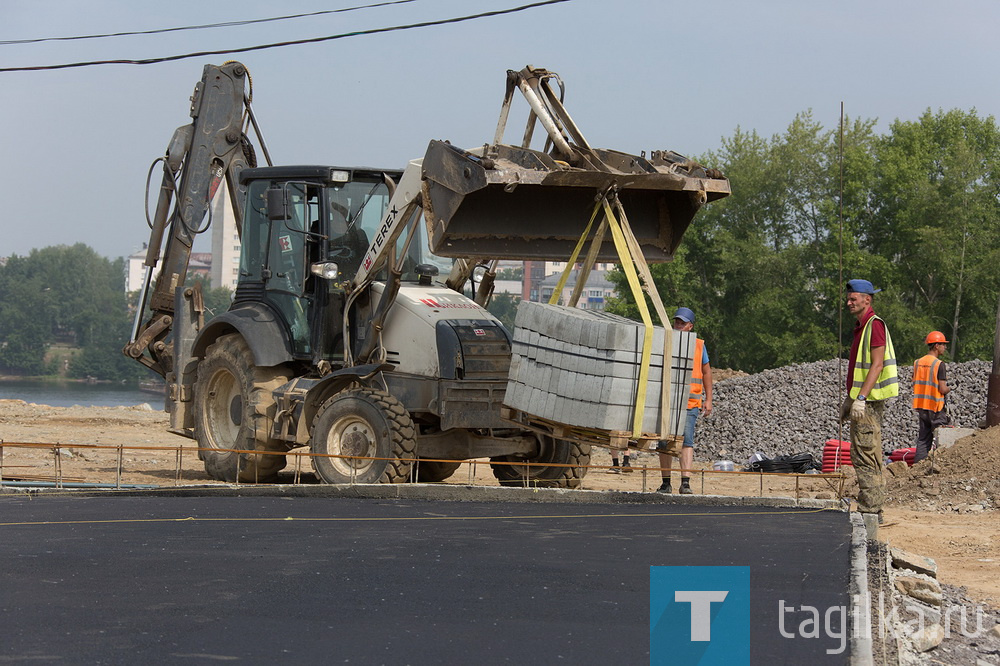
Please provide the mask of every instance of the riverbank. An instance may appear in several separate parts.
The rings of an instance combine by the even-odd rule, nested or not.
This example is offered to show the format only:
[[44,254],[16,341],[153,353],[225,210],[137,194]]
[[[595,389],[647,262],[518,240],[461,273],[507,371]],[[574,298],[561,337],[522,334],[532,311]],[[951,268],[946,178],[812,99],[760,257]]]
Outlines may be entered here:
[[147,403],[157,410],[162,410],[164,401],[164,395],[162,390],[155,393],[146,391],[138,382],[118,382],[57,379],[46,377],[31,378],[4,376],[0,378],[0,399],[21,400],[30,403],[60,407],[71,407],[75,405],[86,407],[109,407],[137,405]]

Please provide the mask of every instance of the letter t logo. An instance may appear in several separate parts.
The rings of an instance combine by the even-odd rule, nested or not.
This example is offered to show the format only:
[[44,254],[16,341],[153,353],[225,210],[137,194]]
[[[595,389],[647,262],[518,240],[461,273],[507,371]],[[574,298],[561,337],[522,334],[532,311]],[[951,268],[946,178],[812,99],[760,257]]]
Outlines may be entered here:
[[728,591],[688,591],[676,590],[673,598],[677,602],[686,602],[691,604],[691,641],[698,641],[705,642],[711,640],[711,602],[723,602],[728,595]]

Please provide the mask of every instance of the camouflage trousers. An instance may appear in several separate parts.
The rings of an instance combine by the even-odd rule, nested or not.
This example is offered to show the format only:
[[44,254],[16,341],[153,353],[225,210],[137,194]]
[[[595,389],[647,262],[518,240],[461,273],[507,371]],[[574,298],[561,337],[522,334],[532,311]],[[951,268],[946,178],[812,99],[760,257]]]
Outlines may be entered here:
[[884,454],[882,446],[881,428],[885,406],[883,401],[867,402],[864,416],[860,421],[850,420],[850,436],[851,442],[850,455],[856,474],[859,487],[857,502],[859,511],[865,513],[876,513],[881,511],[886,497],[886,487],[884,477]]

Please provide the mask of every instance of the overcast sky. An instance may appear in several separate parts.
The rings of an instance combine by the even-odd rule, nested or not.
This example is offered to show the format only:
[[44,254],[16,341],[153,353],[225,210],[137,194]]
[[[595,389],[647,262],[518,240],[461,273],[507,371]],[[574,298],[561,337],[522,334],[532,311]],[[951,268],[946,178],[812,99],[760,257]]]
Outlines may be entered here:
[[[880,132],[894,119],[915,120],[927,109],[958,108],[995,116],[999,110],[1000,3],[995,0],[940,2],[909,0],[773,1],[573,0],[507,16],[232,55],[206,56],[155,65],[111,65],[50,71],[0,72],[0,256],[25,255],[33,248],[83,242],[109,258],[128,255],[148,239],[142,203],[149,164],[163,153],[175,127],[188,123],[189,97],[206,63],[237,59],[247,65],[254,82],[254,107],[275,163],[355,165],[401,168],[408,159],[422,156],[429,139],[445,139],[466,148],[492,141],[507,71],[531,64],[558,72],[566,83],[568,108],[592,146],[634,152],[668,148],[691,156],[715,149],[738,127],[768,136],[784,131],[797,113],[809,109],[826,128],[836,127],[842,100],[850,117],[877,118]],[[0,45],[0,68],[108,59],[137,59],[250,46],[449,18],[528,4],[530,0],[417,0],[405,4],[247,26],[100,39]],[[376,0],[205,1],[0,0],[0,41],[154,29],[261,18],[365,5]],[[524,114],[513,117],[507,142],[518,143]]]

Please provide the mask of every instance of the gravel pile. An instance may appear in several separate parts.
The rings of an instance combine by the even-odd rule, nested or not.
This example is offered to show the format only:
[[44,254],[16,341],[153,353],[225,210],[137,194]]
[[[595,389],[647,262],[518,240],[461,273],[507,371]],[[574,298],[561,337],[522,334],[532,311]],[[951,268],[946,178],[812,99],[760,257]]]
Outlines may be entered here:
[[[701,460],[732,460],[742,466],[754,452],[762,452],[768,457],[810,451],[819,461],[825,441],[840,436],[839,407],[846,392],[841,388],[848,365],[844,361],[839,382],[837,359],[788,366],[750,375],[723,380],[714,383],[713,412],[712,417],[699,419],[696,436],[696,457]],[[947,364],[948,382],[953,389],[948,398],[955,426],[974,428],[985,418],[987,380],[992,365],[984,360]],[[918,423],[911,406],[912,386],[912,365],[899,367],[900,396],[889,402],[883,425],[883,445],[887,451],[915,445]],[[842,439],[849,439],[848,424],[844,424]]]

